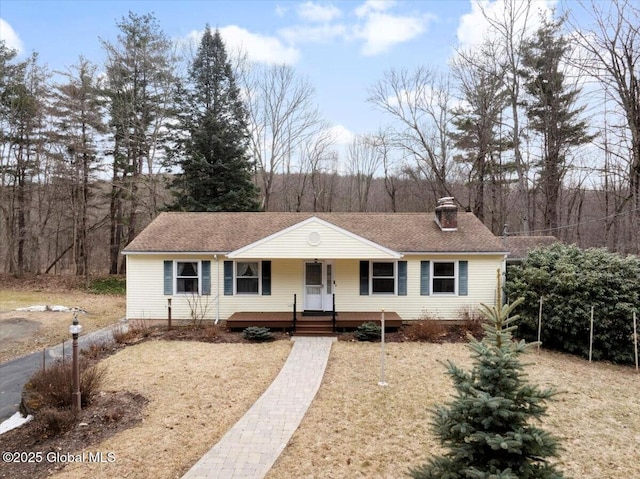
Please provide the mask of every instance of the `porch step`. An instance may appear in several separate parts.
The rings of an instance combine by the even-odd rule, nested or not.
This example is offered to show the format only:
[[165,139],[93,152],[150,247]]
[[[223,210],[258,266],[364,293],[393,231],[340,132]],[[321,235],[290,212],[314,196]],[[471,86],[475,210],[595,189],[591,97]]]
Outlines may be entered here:
[[333,325],[332,320],[320,319],[301,319],[296,322],[296,327],[294,335],[301,336],[326,336],[333,335]]
[[302,316],[305,317],[331,317],[333,313],[332,311],[309,310],[308,310],[304,310],[303,312],[302,310]]

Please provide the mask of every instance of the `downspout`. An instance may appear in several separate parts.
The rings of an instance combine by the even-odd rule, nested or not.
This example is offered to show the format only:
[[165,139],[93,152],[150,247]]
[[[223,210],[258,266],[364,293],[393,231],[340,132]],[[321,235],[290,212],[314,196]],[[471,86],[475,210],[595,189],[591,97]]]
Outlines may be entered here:
[[217,254],[215,254],[214,257],[216,265],[216,317],[215,322],[216,326],[219,322],[220,316],[220,302],[219,304],[220,299],[219,290],[220,290],[219,285],[220,287],[219,274],[219,263]]

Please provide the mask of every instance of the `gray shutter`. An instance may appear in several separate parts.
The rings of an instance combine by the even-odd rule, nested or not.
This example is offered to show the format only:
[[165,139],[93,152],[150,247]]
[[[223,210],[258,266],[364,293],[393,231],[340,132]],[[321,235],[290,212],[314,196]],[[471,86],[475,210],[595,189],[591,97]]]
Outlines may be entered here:
[[211,295],[211,261],[202,261],[202,295]]
[[369,295],[369,261],[360,261],[360,295]]
[[420,261],[420,295],[430,295],[430,261]]
[[464,296],[468,295],[468,261],[459,261],[458,274],[459,272],[458,285],[458,293],[460,296]]
[[407,296],[407,261],[398,261],[398,295],[403,296]]
[[234,265],[233,261],[224,261],[224,295],[233,295],[233,265]]
[[164,295],[173,295],[173,261],[169,260],[164,260]]
[[262,295],[271,295],[271,261],[262,261]]

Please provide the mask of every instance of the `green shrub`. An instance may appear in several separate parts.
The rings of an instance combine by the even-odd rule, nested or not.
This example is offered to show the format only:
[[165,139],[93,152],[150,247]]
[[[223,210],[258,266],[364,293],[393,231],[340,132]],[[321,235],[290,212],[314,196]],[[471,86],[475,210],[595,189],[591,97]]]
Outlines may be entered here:
[[540,298],[543,297],[542,328],[541,341],[545,347],[587,357],[589,353],[590,319],[591,306],[594,306],[594,327],[593,360],[607,360],[617,363],[632,363],[634,359],[632,338],[633,334],[632,318],[640,303],[640,258],[631,256],[626,257],[596,248],[583,250],[573,245],[556,245],[531,251],[521,266],[509,266],[505,290],[510,300],[520,297],[526,298],[520,310],[522,321],[518,330],[520,336],[529,341],[537,340],[538,321]]
[[122,295],[126,294],[126,279],[122,276],[110,276],[103,278],[99,278],[92,280],[89,289],[92,293],[99,294],[103,294]]
[[266,327],[257,327],[253,326],[251,327],[247,327],[243,332],[243,337],[249,340],[255,341],[259,342],[270,341],[274,339],[272,332]]
[[366,322],[359,326],[356,330],[354,334],[355,339],[359,341],[377,341],[381,336],[381,326],[380,326],[374,322]]

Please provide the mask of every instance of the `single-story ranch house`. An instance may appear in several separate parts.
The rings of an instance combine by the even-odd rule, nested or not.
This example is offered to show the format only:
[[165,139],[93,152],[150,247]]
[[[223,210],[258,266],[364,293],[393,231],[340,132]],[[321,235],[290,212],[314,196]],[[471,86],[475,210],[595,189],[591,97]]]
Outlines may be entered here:
[[498,270],[504,273],[506,252],[501,239],[493,235],[473,214],[459,211],[452,198],[442,198],[434,213],[297,213],[293,212],[219,213],[162,213],[125,248],[127,279],[127,319],[167,319],[170,304],[173,320],[189,320],[193,311],[207,320],[226,321],[231,328],[260,324],[285,327],[300,326],[308,316],[323,316],[343,327],[356,326],[367,320],[379,320],[383,308],[386,319],[396,323],[428,317],[435,319],[459,319],[463,312],[473,310],[481,303],[495,304]]

